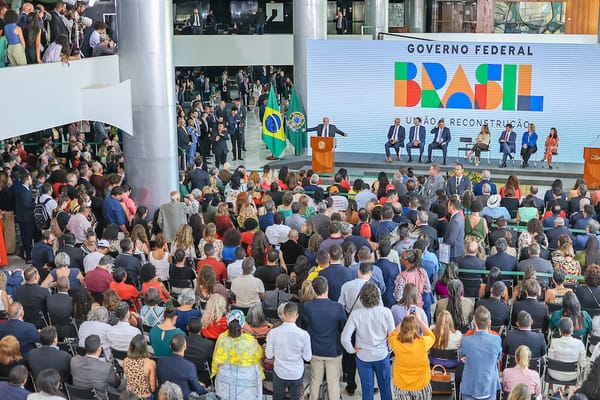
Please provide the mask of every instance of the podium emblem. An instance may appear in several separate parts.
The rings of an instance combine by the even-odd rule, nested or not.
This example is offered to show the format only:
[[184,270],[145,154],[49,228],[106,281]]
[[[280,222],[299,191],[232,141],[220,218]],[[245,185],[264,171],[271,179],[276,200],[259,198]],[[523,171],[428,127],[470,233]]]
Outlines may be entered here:
[[326,146],[325,142],[321,140],[318,143],[318,145],[319,149],[323,150]]

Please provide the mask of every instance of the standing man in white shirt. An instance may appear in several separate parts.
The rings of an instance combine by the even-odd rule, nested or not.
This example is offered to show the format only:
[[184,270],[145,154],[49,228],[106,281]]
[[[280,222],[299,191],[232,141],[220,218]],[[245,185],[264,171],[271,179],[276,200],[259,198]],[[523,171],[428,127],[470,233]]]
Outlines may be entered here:
[[274,373],[273,382],[274,400],[283,400],[286,395],[286,389],[288,395],[291,400],[301,400],[301,388],[304,372],[304,361],[310,361],[312,357],[311,343],[309,334],[305,331],[297,327],[296,322],[298,315],[298,308],[296,304],[292,302],[287,302],[283,309],[283,317],[284,323],[280,326],[270,331],[267,336],[265,354],[267,358],[274,358]]

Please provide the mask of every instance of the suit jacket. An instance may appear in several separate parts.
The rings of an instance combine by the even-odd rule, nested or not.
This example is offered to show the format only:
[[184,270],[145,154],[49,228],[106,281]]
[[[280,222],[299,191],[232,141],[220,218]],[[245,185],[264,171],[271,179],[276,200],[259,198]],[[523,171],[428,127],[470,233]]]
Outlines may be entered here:
[[414,140],[418,140],[422,146],[425,142],[426,138],[426,134],[425,127],[421,125],[419,125],[417,134],[415,136],[415,130],[416,126],[412,126],[409,131],[409,142],[413,142]]
[[40,337],[35,325],[30,323],[12,319],[0,324],[0,338],[9,335],[13,335],[18,339],[20,346],[21,353],[25,358],[29,351],[36,347],[35,343],[40,342]]
[[32,195],[31,190],[22,185],[20,181],[15,181],[12,188],[14,194],[15,202],[15,221],[20,222],[32,224],[34,223],[33,211],[35,207]]
[[[490,195],[495,194],[497,194],[497,185],[488,180],[481,180],[481,181],[474,185],[473,188],[473,193],[477,196],[483,195],[482,189],[484,184],[486,184],[486,183],[490,185]],[[485,207],[486,203],[481,204]]]
[[505,329],[509,328],[510,319],[510,308],[503,300],[490,297],[478,300],[475,305],[475,309],[480,306],[484,306],[490,312],[491,316],[491,325],[495,327],[503,325],[507,327]]
[[503,237],[504,237],[505,232],[509,231],[511,234],[512,239],[509,244],[511,248],[512,247],[517,247],[518,233],[514,230],[506,228],[497,228],[499,229],[494,229],[489,231],[490,246],[495,246],[495,243],[498,238]]
[[138,280],[139,272],[141,268],[141,263],[139,259],[131,254],[127,253],[123,253],[118,255],[115,259],[114,268],[118,268],[120,267],[125,269],[127,273],[127,283],[131,283],[137,286]]
[[[342,29],[340,30],[345,31],[347,30],[347,20],[345,16],[339,16],[334,19],[336,30]],[[341,18],[341,28],[338,27],[338,22]]]
[[[509,132],[509,137],[508,141],[506,141],[509,146],[511,150],[511,151],[515,151],[516,134],[515,132],[511,130],[510,134]],[[498,142],[501,143],[504,138],[505,138],[506,132],[507,131],[505,131],[500,134]]]
[[532,358],[540,358],[546,354],[546,344],[544,336],[542,333],[529,330],[513,329],[508,331],[504,341],[504,353],[513,355],[516,353],[516,349],[521,345],[525,345],[530,349]]
[[456,177],[450,177],[448,178],[446,190],[448,196],[450,197],[456,194],[461,195],[467,190],[471,190],[472,186],[471,180],[465,176],[462,177],[458,186],[457,187],[456,181]]
[[206,361],[210,366],[212,361],[212,355],[214,350],[215,342],[209,339],[204,338],[197,334],[191,334],[186,337],[187,343],[187,347],[185,353],[184,358],[193,357],[193,362],[189,358],[188,361],[195,363],[199,380],[206,384],[210,384],[210,378],[205,368],[202,368],[203,373],[198,373],[198,365],[195,361]]
[[[344,136],[346,135],[343,131],[339,130],[335,125],[331,124],[329,124],[328,133],[328,137],[334,137],[336,133],[337,134]],[[324,136],[324,124],[318,124],[317,126],[310,128],[306,128],[306,132],[316,131],[318,137]]]
[[494,396],[501,387],[499,378],[498,365],[496,361],[500,359],[502,351],[500,336],[493,335],[488,332],[476,332],[470,336],[463,337],[461,344],[458,350],[459,359],[466,355],[466,359],[461,387],[461,392],[469,396],[476,397]]
[[[451,140],[451,135],[450,131],[448,127],[444,127],[442,130],[441,138],[440,138],[443,143],[444,141],[446,146]],[[430,132],[433,134],[433,142],[437,141],[436,140],[439,128],[434,127]]]
[[87,356],[76,356],[70,359],[70,368],[72,377],[73,385],[85,389],[89,389],[94,388],[100,391],[105,391],[111,388],[118,388],[120,381],[111,364],[102,359],[85,355]]
[[502,271],[510,272],[511,271],[517,271],[518,267],[518,263],[516,257],[510,255],[505,252],[498,252],[492,256],[488,256],[485,262],[486,269],[489,270],[494,267],[498,267]]
[[[470,255],[466,255],[457,258],[456,261],[460,269],[468,269],[485,271],[485,262],[478,257]],[[474,279],[479,278],[484,276],[482,274],[472,273],[463,273],[459,273],[459,277]]]
[[200,168],[195,168],[189,172],[187,179],[186,184],[191,183],[190,190],[197,189],[201,189],[206,186],[210,186],[210,180],[208,172],[205,171]]
[[73,304],[73,299],[68,294],[62,293],[57,293],[49,296],[47,299],[47,308],[52,324],[56,327],[59,340],[61,340],[66,337],[73,337],[77,336],[73,326],[68,318],[72,316]]
[[54,368],[60,375],[61,379],[63,382],[69,378],[70,374],[70,365],[71,355],[66,352],[50,346],[42,346],[44,347],[34,349],[29,352],[27,358],[27,363],[34,379],[37,379],[38,373],[45,369]]
[[531,316],[533,321],[532,329],[541,329],[543,333],[547,331],[549,319],[549,311],[548,307],[545,303],[532,298],[526,298],[525,300],[514,302],[511,319],[513,325],[516,325],[516,319],[519,312],[523,310],[528,312]]
[[0,384],[0,398],[4,399],[19,400],[26,400],[30,392],[24,388],[19,386],[15,386],[11,384],[7,381],[2,381]]
[[[227,142],[228,139],[229,141],[229,135],[226,129],[224,129],[220,135],[219,134],[218,129],[216,129],[211,133],[211,138],[213,150],[217,148],[222,148],[226,152],[228,151]],[[217,142],[216,138],[220,136],[221,137],[220,138]]]
[[187,152],[189,147],[190,138],[185,127],[178,126],[177,129],[177,135],[178,147],[182,149]]
[[445,231],[443,238],[443,243],[450,245],[450,258],[453,259],[464,255],[464,235],[465,237],[464,228],[465,224],[463,216],[457,211],[455,214],[451,216]]
[[83,271],[83,260],[84,256],[82,250],[78,247],[69,245],[59,248],[56,254],[63,252],[69,255],[70,261],[70,267],[78,269]]
[[[405,135],[405,128],[399,124],[398,129],[397,139],[401,147],[404,147]],[[388,136],[387,134],[388,141],[392,139],[394,134],[394,131],[396,127],[395,125],[391,125],[388,131]]]
[[574,237],[572,233],[569,229],[564,226],[559,226],[549,230],[545,232],[548,240],[548,244],[550,248],[557,249],[558,247],[558,240],[560,235],[566,235],[573,239]]
[[[525,259],[519,262],[518,267],[519,271],[523,272],[530,266],[534,267],[538,273],[546,273],[552,275],[554,271],[553,267],[551,262],[538,256]],[[547,286],[550,282],[551,277],[546,277],[538,276],[537,279],[541,284],[545,283]]]
[[52,17],[50,21],[50,41],[53,42],[60,36],[68,37],[69,33],[67,28],[63,20],[61,15],[54,10],[53,9],[50,13]]
[[23,305],[24,311],[24,321],[32,323],[39,329],[45,326],[39,311],[46,312],[46,301],[49,296],[49,290],[36,284],[34,285],[26,284],[16,289],[14,300],[19,302]]
[[178,355],[174,355],[166,357],[160,357],[158,361],[157,370],[157,377],[160,386],[166,381],[178,384],[182,390],[184,400],[188,399],[190,393],[194,391],[199,394],[205,393],[205,390],[199,385],[195,365],[189,361]]

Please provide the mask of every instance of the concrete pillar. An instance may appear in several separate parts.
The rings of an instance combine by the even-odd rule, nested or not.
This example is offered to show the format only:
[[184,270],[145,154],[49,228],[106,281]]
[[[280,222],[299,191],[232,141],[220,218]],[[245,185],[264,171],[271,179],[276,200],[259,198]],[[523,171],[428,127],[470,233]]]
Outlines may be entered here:
[[373,34],[373,38],[377,39],[377,34],[381,32],[388,33],[389,13],[389,0],[365,0],[365,19],[366,25],[370,27],[368,32]]
[[419,33],[426,32],[426,15],[427,11],[426,4],[426,0],[405,0],[405,6],[406,24],[409,28],[410,32],[415,33]]
[[294,49],[294,83],[297,90],[306,113],[308,113],[306,101],[307,99],[307,54],[308,40],[317,39],[326,39],[327,35],[327,0],[302,0],[293,2]]
[[151,212],[169,199],[169,191],[178,190],[177,148],[175,105],[175,85],[173,55],[173,47],[172,0],[127,0],[117,2],[117,16],[119,35],[119,55],[121,80],[131,79],[133,114],[133,136],[125,135],[124,140],[126,180],[133,188],[135,197],[139,204],[147,206]]

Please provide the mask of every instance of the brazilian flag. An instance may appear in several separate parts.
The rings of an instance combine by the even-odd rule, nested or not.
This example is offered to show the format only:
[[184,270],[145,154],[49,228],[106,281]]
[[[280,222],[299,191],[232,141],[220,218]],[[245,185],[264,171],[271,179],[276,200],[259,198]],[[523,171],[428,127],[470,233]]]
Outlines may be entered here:
[[265,144],[275,157],[280,157],[286,147],[286,140],[284,130],[284,121],[282,115],[279,110],[279,107],[274,89],[271,86],[267,105],[264,114],[262,124],[262,138]]

